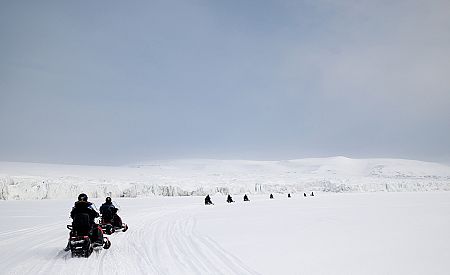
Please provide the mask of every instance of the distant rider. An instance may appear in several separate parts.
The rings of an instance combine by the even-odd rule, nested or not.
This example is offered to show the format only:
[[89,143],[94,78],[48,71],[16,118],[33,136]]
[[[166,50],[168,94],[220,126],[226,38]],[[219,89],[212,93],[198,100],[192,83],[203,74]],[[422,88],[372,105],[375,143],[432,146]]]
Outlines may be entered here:
[[229,203],[234,202],[230,194],[229,196],[228,194],[227,199],[228,204]]
[[209,193],[205,198],[205,205],[209,205],[213,204],[209,195]]

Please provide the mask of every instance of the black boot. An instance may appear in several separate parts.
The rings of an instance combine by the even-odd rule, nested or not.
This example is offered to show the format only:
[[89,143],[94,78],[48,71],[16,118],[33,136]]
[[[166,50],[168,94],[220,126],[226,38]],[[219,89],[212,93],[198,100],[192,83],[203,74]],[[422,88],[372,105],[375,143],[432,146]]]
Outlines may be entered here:
[[70,241],[68,241],[67,245],[64,249],[64,251],[70,251]]

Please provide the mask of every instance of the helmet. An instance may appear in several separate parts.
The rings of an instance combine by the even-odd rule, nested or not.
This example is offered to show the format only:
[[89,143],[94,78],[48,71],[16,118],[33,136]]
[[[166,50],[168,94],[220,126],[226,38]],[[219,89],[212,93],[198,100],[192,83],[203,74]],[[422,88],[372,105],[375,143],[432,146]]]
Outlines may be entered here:
[[111,202],[111,197],[106,197],[106,202],[109,203]]
[[86,194],[82,193],[78,196],[78,201],[86,201],[87,203],[88,199],[88,196]]

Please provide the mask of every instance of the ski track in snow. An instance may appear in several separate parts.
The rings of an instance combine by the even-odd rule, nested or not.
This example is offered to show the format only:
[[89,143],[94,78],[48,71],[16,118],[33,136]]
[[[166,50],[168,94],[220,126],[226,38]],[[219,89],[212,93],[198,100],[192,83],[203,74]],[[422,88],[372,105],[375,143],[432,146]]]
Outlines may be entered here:
[[[188,207],[173,209],[164,209],[123,217],[130,226],[128,232],[121,232],[108,236],[112,243],[111,248],[107,250],[94,251],[89,258],[72,258],[70,253],[62,250],[67,242],[68,229],[65,233],[65,237],[61,234],[63,222],[54,223],[13,231],[4,232],[0,234],[0,246],[20,244],[10,255],[0,260],[0,266],[6,267],[6,274],[259,274],[245,266],[240,260],[223,249],[213,240],[205,236],[199,235],[196,230],[196,219],[193,214],[202,207],[197,205]],[[34,261],[24,261],[18,264],[16,259],[26,259],[31,257]]]
[[[254,196],[249,204],[239,201],[229,205],[222,196],[213,196],[214,206],[203,206],[203,197],[151,198],[116,198],[123,205],[120,214],[129,227],[128,232],[119,232],[109,237],[112,243],[110,250],[95,251],[89,258],[72,258],[70,252],[63,251],[69,234],[66,224],[70,221],[67,214],[73,201],[48,200],[44,201],[12,201],[0,202],[0,215],[5,226],[0,229],[0,274],[100,274],[104,275],[117,274],[287,274],[449,274],[450,266],[449,237],[450,192],[426,193],[319,194],[315,197],[295,196],[291,198],[276,196],[274,200],[269,200],[267,196]],[[39,216],[43,212],[48,216]]]

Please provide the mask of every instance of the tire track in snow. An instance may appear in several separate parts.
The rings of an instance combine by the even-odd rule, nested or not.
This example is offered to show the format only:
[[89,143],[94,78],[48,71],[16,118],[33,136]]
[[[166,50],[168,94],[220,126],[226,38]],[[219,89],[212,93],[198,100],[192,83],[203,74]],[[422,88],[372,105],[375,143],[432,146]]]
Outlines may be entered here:
[[[95,252],[88,258],[71,258],[70,252],[60,250],[67,242],[68,230],[61,226],[64,222],[43,225],[5,234],[3,241],[9,245],[20,244],[23,248],[15,249],[9,260],[3,260],[1,266],[7,266],[7,274],[135,274],[256,274],[238,259],[224,250],[218,244],[204,236],[198,234],[196,230],[196,219],[195,214],[200,209],[199,205],[184,207],[163,207],[156,209],[148,209],[133,215],[125,216],[125,220],[130,223],[130,229],[125,233],[120,232],[109,236],[112,243],[111,249]],[[28,256],[32,261],[27,261]]]
[[223,268],[217,266],[217,261],[210,260],[215,256],[206,251],[196,243],[197,241],[193,232],[193,220],[192,216],[187,218],[181,218],[174,222],[173,226],[175,233],[179,233],[178,235],[174,240],[173,244],[182,248],[183,254],[187,257],[193,259],[198,266],[203,267],[198,271],[205,270],[210,270],[211,273],[218,274],[222,274]]
[[[134,223],[127,232],[111,236],[112,247],[102,256],[104,260],[102,273],[107,274],[119,274],[123,273],[134,274],[258,274],[246,267],[238,260],[224,250],[211,245],[206,238],[198,235],[195,230],[195,217],[191,213],[195,212],[198,206],[181,209],[161,209],[155,213],[141,214],[139,218],[133,218],[141,223]],[[124,270],[117,267],[118,263],[128,267]]]
[[[7,238],[1,240],[0,245],[7,248],[8,253],[7,257],[1,257],[0,264],[3,273],[7,271],[10,274],[23,274],[31,272],[32,273],[47,263],[49,258],[51,258],[55,247],[57,247],[60,239],[56,237],[55,232],[60,230],[61,222],[27,228],[26,230],[19,230],[8,232]],[[35,259],[32,261],[29,259]]]
[[200,236],[202,242],[216,252],[216,255],[220,255],[224,262],[228,263],[231,266],[236,266],[244,270],[241,271],[237,273],[241,274],[258,274],[257,272],[251,269],[244,264],[240,259],[233,255],[225,251],[219,244],[208,237],[206,237],[202,236],[201,238]]
[[61,226],[61,222],[57,222],[53,223],[37,226],[21,229],[6,232],[0,233],[0,245],[3,245],[9,242],[15,242],[19,240],[20,239],[27,239],[31,236],[35,236],[36,232],[40,232],[45,233],[53,230],[57,227]]
[[245,266],[242,262],[232,255],[228,253],[217,244],[198,234],[195,230],[195,216],[190,213],[195,213],[195,206],[166,215],[153,223],[152,228],[147,236],[150,241],[149,245],[153,244],[154,248],[150,252],[150,262],[154,264],[158,274],[258,274]]
[[[228,268],[232,274],[259,274],[247,266],[238,258],[224,249],[216,242],[210,238],[206,236],[199,235],[194,229],[192,232],[195,237],[196,241],[195,243],[202,246],[207,248],[213,255],[221,260]],[[194,225],[192,226],[195,230],[196,221],[197,220],[193,219]],[[231,274],[226,272],[225,274]]]

